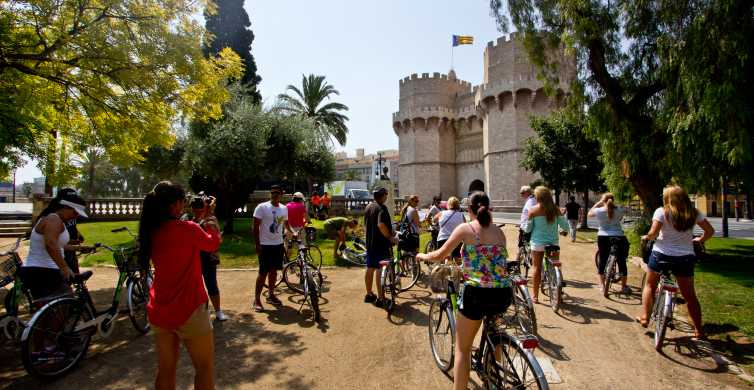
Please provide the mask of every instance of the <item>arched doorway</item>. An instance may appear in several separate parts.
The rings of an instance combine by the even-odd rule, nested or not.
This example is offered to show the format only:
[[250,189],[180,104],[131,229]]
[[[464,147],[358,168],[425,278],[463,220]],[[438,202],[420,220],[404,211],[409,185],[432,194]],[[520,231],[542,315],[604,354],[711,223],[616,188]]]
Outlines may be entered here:
[[471,182],[468,189],[468,192],[471,193],[478,191],[485,191],[485,189],[484,182],[478,179],[476,179]]

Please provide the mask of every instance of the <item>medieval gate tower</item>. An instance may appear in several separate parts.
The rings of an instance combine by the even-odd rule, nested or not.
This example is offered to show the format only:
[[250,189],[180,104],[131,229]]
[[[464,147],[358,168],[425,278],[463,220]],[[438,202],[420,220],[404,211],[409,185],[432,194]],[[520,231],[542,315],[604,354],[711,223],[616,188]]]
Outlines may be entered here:
[[522,202],[518,194],[519,187],[529,183],[537,177],[519,167],[526,139],[535,135],[528,124],[531,115],[543,115],[562,105],[569,85],[575,76],[575,63],[560,53],[559,83],[553,96],[546,95],[541,81],[537,80],[535,67],[530,62],[522,42],[516,39],[516,33],[487,44],[484,53],[484,79],[481,85],[473,86],[469,83],[458,79],[452,70],[447,74],[433,73],[414,74],[399,81],[399,111],[393,114],[393,130],[399,138],[400,163],[399,168],[400,196],[418,194],[422,204],[428,203],[433,196],[440,195],[445,199],[452,195],[463,197],[471,190],[484,189],[489,195],[498,210],[513,210],[520,207]]

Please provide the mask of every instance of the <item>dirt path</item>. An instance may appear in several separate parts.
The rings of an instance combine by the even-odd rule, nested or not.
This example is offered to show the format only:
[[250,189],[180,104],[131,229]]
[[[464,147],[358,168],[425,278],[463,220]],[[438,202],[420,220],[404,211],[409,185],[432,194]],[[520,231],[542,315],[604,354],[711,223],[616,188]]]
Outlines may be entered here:
[[[401,296],[394,316],[388,319],[384,311],[363,303],[363,269],[327,269],[325,302],[322,306],[324,323],[314,324],[305,309],[303,316],[297,312],[299,296],[284,292],[282,308],[259,314],[250,311],[250,297],[256,271],[223,271],[219,275],[224,307],[232,319],[215,327],[218,388],[277,388],[286,389],[333,388],[403,389],[418,388],[450,388],[452,380],[441,374],[432,361],[427,340],[427,315],[430,293],[424,288],[415,288]],[[650,336],[632,320],[639,308],[638,288],[629,298],[605,300],[593,284],[593,244],[580,242],[573,244],[564,241],[562,256],[567,286],[564,311],[559,316],[543,305],[536,307],[541,337],[541,347],[536,354],[552,366],[561,380],[552,389],[671,389],[732,388],[743,387],[743,383],[717,366],[711,356],[681,332],[671,332],[664,356],[653,351]],[[91,389],[151,388],[155,367],[155,353],[151,337],[137,336],[127,318],[120,318],[114,333],[108,340],[95,339],[86,358],[74,372],[52,383],[43,383],[27,377],[19,362],[17,346],[6,343],[0,345],[0,388]],[[95,301],[103,303],[109,300],[116,274],[112,268],[98,268],[89,286],[95,293]],[[178,375],[179,388],[190,388],[193,373],[187,355],[182,355]],[[631,285],[637,286],[640,278],[638,268],[632,267]],[[508,237],[516,237],[510,228]]]

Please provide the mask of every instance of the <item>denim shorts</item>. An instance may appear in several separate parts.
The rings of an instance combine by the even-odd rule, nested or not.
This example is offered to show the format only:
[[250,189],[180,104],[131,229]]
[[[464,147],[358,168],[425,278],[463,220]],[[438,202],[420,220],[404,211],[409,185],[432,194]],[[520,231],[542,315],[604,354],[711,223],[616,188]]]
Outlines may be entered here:
[[648,268],[654,272],[659,273],[666,270],[671,272],[676,277],[694,277],[694,268],[696,261],[696,255],[674,256],[668,256],[652,250],[650,257],[649,256]]

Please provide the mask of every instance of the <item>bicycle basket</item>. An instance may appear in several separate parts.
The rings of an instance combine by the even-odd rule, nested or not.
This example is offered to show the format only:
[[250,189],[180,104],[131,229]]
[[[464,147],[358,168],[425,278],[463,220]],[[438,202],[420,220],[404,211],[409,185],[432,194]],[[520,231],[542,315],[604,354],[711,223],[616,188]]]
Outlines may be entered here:
[[452,280],[456,287],[460,286],[461,276],[461,272],[458,268],[441,265],[434,268],[430,276],[430,288],[433,293],[444,293],[447,291],[448,283],[448,279]]
[[17,254],[12,252],[6,255],[0,256],[0,288],[14,281],[16,275],[21,265],[21,262]]
[[138,257],[138,248],[135,246],[126,246],[118,248],[113,252],[113,256],[118,269],[124,272],[135,272],[140,270],[139,262]]

